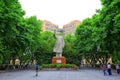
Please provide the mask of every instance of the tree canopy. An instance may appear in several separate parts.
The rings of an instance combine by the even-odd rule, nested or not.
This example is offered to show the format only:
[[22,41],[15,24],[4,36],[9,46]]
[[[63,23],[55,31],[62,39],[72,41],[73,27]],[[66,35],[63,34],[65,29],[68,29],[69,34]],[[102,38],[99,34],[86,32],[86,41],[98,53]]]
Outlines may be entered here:
[[120,31],[119,20],[118,20],[120,17],[119,12],[120,14],[119,6],[120,8],[119,4],[120,6],[120,1],[118,0],[101,0],[103,7],[98,13],[94,14],[92,18],[88,18],[82,21],[82,22],[78,27],[76,31],[76,42],[77,48],[78,48],[80,52],[84,52],[84,54],[88,53],[92,53],[89,55],[93,55],[97,53],[97,55],[104,55],[101,53],[105,53],[103,54],[108,57],[112,56],[113,60],[113,62],[119,62],[118,58],[120,57],[119,53],[120,51],[119,46],[120,48],[119,43],[120,45],[119,41],[120,39],[119,35]]

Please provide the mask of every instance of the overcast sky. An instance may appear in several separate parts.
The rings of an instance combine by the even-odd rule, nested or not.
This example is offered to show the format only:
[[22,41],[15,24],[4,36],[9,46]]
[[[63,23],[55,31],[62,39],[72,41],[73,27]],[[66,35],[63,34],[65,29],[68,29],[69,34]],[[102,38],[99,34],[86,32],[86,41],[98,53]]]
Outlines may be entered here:
[[26,12],[26,15],[24,16],[29,17],[35,15],[36,15],[38,19],[42,20],[46,20],[50,21],[55,24],[59,25],[60,29],[64,24],[70,23],[69,22],[74,20],[78,20],[82,21],[84,19],[88,17],[90,17],[94,14],[96,9],[101,9],[102,6],[101,5],[100,0],[19,0],[22,6],[23,10],[27,11]]

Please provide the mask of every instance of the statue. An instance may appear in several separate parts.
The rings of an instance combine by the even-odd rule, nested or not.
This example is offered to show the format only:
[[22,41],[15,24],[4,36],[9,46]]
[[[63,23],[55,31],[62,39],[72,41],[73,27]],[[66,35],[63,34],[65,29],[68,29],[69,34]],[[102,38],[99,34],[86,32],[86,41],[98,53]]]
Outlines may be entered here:
[[56,44],[55,44],[53,52],[54,52],[56,53],[56,57],[62,57],[62,54],[64,46],[64,41],[63,36],[59,35],[55,35],[56,39]]
[[55,55],[52,59],[52,64],[66,64],[66,58],[63,56],[62,55],[63,50],[64,46],[64,40],[62,35],[59,35],[62,33],[60,29],[60,32],[58,29],[57,35],[55,34],[56,39],[56,43],[54,47],[53,52],[56,53],[56,57]]

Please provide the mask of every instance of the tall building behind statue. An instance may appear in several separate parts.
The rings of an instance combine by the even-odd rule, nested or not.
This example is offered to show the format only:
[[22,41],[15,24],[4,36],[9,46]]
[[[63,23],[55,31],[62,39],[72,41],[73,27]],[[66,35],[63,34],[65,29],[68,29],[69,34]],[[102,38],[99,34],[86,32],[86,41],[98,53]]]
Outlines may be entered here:
[[77,27],[80,23],[80,21],[78,20],[73,20],[75,21],[71,21],[70,23],[63,25],[63,34],[65,35],[69,34],[74,35],[74,33]]
[[49,21],[45,20],[43,22],[43,31],[52,31],[50,32],[58,31],[58,29],[59,29],[57,24],[54,24]]
[[69,34],[74,35],[74,33],[77,27],[80,23],[80,21],[79,20],[75,20],[68,23],[64,25],[63,24],[63,29],[60,29],[58,25],[57,24],[53,24],[52,22],[45,20],[43,22],[43,31],[47,31],[56,32],[54,31],[59,32],[63,32],[64,36],[65,35]]

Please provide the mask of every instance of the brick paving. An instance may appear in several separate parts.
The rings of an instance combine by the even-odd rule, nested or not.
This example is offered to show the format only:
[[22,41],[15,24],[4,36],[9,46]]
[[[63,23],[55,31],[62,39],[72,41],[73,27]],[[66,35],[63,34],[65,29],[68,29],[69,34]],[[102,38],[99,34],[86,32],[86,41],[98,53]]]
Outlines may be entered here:
[[35,73],[35,71],[31,70],[18,71],[12,72],[1,73],[0,76],[0,80],[120,80],[120,75],[119,75],[115,73],[112,74],[114,75],[108,76],[110,75],[104,76],[103,75],[102,70],[88,69],[80,69],[82,70],[74,71],[39,71],[39,74],[36,78]]

